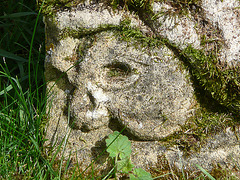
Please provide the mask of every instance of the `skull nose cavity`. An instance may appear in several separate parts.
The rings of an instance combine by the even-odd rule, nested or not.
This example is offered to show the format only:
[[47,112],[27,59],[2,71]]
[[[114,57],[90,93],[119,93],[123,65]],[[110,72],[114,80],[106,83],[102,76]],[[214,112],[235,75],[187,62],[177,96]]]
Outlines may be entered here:
[[103,92],[103,90],[90,82],[88,82],[87,87],[87,94],[89,98],[90,102],[90,107],[87,111],[85,117],[85,127],[86,125],[88,129],[96,129],[107,124],[109,120],[109,114],[106,105],[106,103],[109,99],[107,95]]

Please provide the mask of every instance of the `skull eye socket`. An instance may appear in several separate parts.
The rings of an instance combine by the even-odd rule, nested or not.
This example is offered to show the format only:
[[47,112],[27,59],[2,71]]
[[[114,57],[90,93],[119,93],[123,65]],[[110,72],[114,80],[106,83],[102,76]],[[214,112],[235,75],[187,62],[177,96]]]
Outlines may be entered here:
[[112,63],[105,66],[105,68],[108,68],[108,76],[111,77],[115,77],[119,76],[121,77],[125,77],[131,74],[132,70],[131,71],[131,66],[129,64],[121,62],[116,61]]

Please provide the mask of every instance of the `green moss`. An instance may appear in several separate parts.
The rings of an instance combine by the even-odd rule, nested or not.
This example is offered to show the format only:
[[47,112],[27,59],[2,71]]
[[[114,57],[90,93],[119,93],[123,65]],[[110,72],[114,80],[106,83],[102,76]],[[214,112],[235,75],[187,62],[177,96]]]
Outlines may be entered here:
[[[153,177],[158,177],[162,180],[177,179],[208,179],[204,173],[200,170],[195,167],[187,167],[180,169],[176,168],[176,167],[169,163],[165,155],[162,155],[158,157],[158,162],[156,166],[157,167],[151,167],[149,171]],[[210,175],[216,179],[224,179],[235,180],[239,179],[238,177],[238,173],[239,169],[238,168],[230,169],[225,169],[218,165],[215,165],[211,171],[205,170],[210,173]]]
[[[121,22],[116,32],[117,33],[116,35],[120,37],[121,40],[128,42],[136,42],[135,45],[138,46],[140,45],[140,47],[149,47],[151,48],[160,46],[164,44],[162,41],[163,40],[160,40],[150,35],[152,34],[143,34],[139,28],[131,26],[131,20],[128,18],[124,19],[126,20],[121,21]],[[151,33],[150,31],[149,33]]]
[[68,56],[64,58],[64,60],[72,62],[75,62],[79,59],[78,58],[77,54],[73,54],[72,56]]
[[92,47],[95,41],[95,37],[93,36],[85,36],[79,44],[77,49],[77,53],[79,58],[83,58],[84,57],[87,50],[91,47]]
[[118,29],[118,26],[112,25],[100,25],[99,27],[95,28],[80,28],[76,30],[74,29],[66,28],[61,31],[59,37],[59,39],[63,39],[70,36],[74,38],[78,38],[78,39],[88,36],[92,36],[99,33],[107,31],[113,31]]
[[227,127],[232,127],[233,131],[235,126],[239,124],[238,122],[234,121],[233,120],[234,117],[230,115],[225,113],[211,112],[204,108],[199,108],[195,113],[196,115],[188,119],[188,121],[181,128],[181,130],[165,138],[160,141],[161,142],[167,147],[171,147],[177,145],[179,148],[184,154],[184,156],[188,156],[194,153],[199,152],[200,148],[205,144],[205,140],[214,135],[221,132],[224,132]]
[[127,18],[120,22],[120,25],[113,25],[109,24],[105,25],[104,24],[96,28],[80,28],[76,30],[68,28],[63,29],[60,33],[59,39],[63,39],[70,36],[79,39],[88,36],[93,36],[96,34],[103,32],[110,31],[114,32],[115,36],[119,38],[120,38],[120,40],[135,44],[136,46],[134,47],[150,47],[148,48],[158,47],[164,44],[162,40],[153,37],[148,34],[144,35],[137,27],[132,27],[131,24],[131,20],[127,17],[125,17]]
[[42,13],[46,15],[54,15],[54,13],[56,13],[59,9],[75,7],[79,4],[84,2],[85,0],[55,0],[38,0],[37,2],[37,6],[40,7],[42,5],[43,1],[44,1],[43,10],[42,8]]
[[228,68],[224,69],[219,65],[217,60],[216,55],[213,54],[206,56],[204,52],[200,50],[195,49],[189,46],[180,53],[184,56],[184,59],[188,62],[193,75],[194,75],[200,84],[207,91],[211,93],[212,97],[216,100],[222,105],[228,108],[229,110],[237,115],[240,111],[240,81],[239,68]]

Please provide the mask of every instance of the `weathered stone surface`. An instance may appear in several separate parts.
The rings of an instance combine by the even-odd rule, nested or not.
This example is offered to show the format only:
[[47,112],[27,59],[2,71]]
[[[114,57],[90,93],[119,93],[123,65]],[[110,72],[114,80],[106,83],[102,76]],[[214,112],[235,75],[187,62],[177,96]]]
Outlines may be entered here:
[[[214,167],[220,166],[223,168],[227,168],[232,169],[236,168],[236,162],[239,162],[240,160],[238,155],[240,151],[240,144],[236,136],[237,134],[239,137],[239,129],[235,134],[230,128],[226,128],[226,132],[222,132],[216,135],[211,136],[205,143],[203,147],[199,149],[199,151],[190,155],[185,152],[181,150],[179,146],[174,146],[167,148],[159,142],[133,142],[132,147],[133,151],[139,153],[136,155],[132,154],[132,160],[135,162],[141,162],[143,158],[145,162],[144,166],[141,164],[135,164],[139,167],[147,167],[162,166],[166,165],[170,168],[168,170],[177,168],[180,172],[183,169],[188,171],[190,170],[195,171],[200,170],[196,166],[196,164],[199,165],[205,169],[211,170]],[[169,161],[164,163],[168,164],[162,164],[164,161],[164,157]]]
[[177,167],[179,170],[182,169],[188,170],[191,169],[196,171],[197,169],[196,164],[201,166],[202,168],[210,170],[214,167],[220,167],[228,169],[235,169],[236,167],[236,162],[239,162],[240,160],[238,155],[240,151],[239,140],[235,136],[240,134],[238,130],[236,135],[234,132],[229,129],[231,128],[227,128],[226,132],[223,132],[218,134],[211,137],[206,141],[204,147],[200,148],[199,152],[192,154],[189,156],[184,155],[184,154],[177,146],[172,148],[170,149],[172,150],[165,151],[165,156],[168,160],[170,162],[170,166],[173,167]]
[[179,16],[176,14],[174,14],[175,9],[171,6],[166,4],[167,3],[158,3],[158,2],[153,4],[153,10],[155,14],[161,13],[161,16],[160,16],[156,19],[154,23],[158,24],[161,26],[157,26],[156,31],[162,36],[167,38],[171,42],[176,44],[182,49],[189,45],[190,44],[195,48],[200,48],[200,40],[199,35],[194,27],[195,26],[195,22],[190,20],[194,18],[190,14],[187,18],[187,16]]
[[[71,101],[71,108],[75,122],[74,124],[80,129],[84,126],[88,130],[96,129],[109,124],[110,116],[117,119],[122,126],[127,125],[127,129],[135,136],[143,140],[156,140],[165,137],[179,129],[179,125],[183,125],[189,115],[191,115],[191,108],[194,104],[193,89],[186,80],[186,72],[180,69],[176,59],[171,58],[171,51],[163,47],[149,51],[150,55],[129,45],[125,42],[117,41],[113,34],[103,33],[96,36],[97,42],[89,49],[84,59],[79,65],[79,74],[73,77],[69,72],[68,75],[70,82],[74,82],[77,86]],[[168,57],[163,55],[168,53]],[[118,73],[116,75],[111,73]]]
[[[197,137],[190,143],[196,143],[200,150],[186,157],[185,152],[177,146],[179,132],[184,133],[182,127],[188,121],[196,116],[196,110],[201,106],[197,100],[192,80],[199,80],[204,88],[205,79],[192,78],[194,74],[192,68],[197,64],[185,60],[181,53],[189,44],[197,50],[204,49],[207,55],[212,51],[217,51],[218,45],[222,48],[218,55],[220,63],[215,66],[222,65],[237,68],[239,61],[239,10],[235,9],[240,4],[236,1],[223,0],[224,2],[203,0],[199,7],[193,4],[187,15],[177,13],[182,10],[177,8],[176,4],[155,2],[153,6],[152,16],[139,11],[139,17],[135,14],[120,9],[115,11],[101,3],[83,3],[76,7],[69,10],[60,10],[56,13],[54,18],[46,16],[45,18],[47,41],[46,73],[47,87],[51,94],[51,106],[46,137],[51,143],[56,142],[60,143],[68,134],[68,142],[66,146],[66,153],[75,152],[83,168],[88,166],[93,159],[104,149],[106,137],[115,130],[119,131],[126,126],[125,134],[131,139],[133,148],[132,161],[139,167],[144,168],[158,166],[160,161],[160,157],[166,157],[170,166],[179,168],[186,167],[193,169],[194,164],[198,164],[209,170],[217,163],[229,164],[233,167],[230,157],[231,155],[238,162],[239,143],[234,133],[228,128],[226,133],[213,134],[203,144]],[[131,35],[131,28],[137,28],[144,37],[163,42],[151,47],[141,44],[142,37]],[[238,100],[233,106],[227,101],[215,98],[214,91],[208,92],[222,105],[227,104],[238,111]],[[130,30],[121,34],[122,23],[130,19],[131,25],[124,28]],[[106,158],[106,154],[95,163],[102,164]],[[171,143],[167,145],[162,142],[171,136]],[[191,12],[198,8],[202,10],[197,15]],[[128,36],[132,38],[130,42],[124,41]],[[203,35],[205,39],[208,43],[202,43]],[[104,171],[107,163],[101,167]],[[190,62],[191,72],[187,66]],[[219,18],[226,19],[221,22]],[[193,131],[189,136],[194,136]],[[210,35],[208,29],[212,29]],[[210,73],[209,77],[215,76]],[[201,70],[201,66],[196,68]]]
[[213,1],[203,0],[202,5],[202,7],[206,14],[206,18],[210,20],[214,26],[220,29],[226,45],[223,49],[220,54],[220,58],[221,60],[226,62],[230,65],[235,66],[233,65],[239,64],[240,60],[240,34],[239,30],[240,26],[239,11],[239,1],[231,0],[226,0],[222,1],[214,0]]

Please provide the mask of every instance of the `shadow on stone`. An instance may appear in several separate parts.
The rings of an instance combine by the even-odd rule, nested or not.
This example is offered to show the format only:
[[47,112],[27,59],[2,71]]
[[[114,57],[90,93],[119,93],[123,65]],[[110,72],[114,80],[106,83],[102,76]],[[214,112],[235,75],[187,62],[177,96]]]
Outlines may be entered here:
[[[111,130],[120,132],[126,127],[120,123],[119,122],[118,118],[114,117],[111,117],[109,121],[109,122],[108,126]],[[139,141],[143,141],[140,138],[131,133],[129,129],[128,128],[127,126],[126,128],[121,134],[126,136],[130,139],[129,140]]]
[[109,154],[105,151],[106,152],[102,152],[106,149],[106,144],[105,140],[108,138],[107,136],[102,139],[96,142],[94,147],[91,148],[91,154],[94,160],[96,161],[94,163],[96,166],[101,165],[99,166],[103,165],[107,168],[101,170],[100,174],[105,175],[111,170],[113,166],[112,161],[109,157]]

